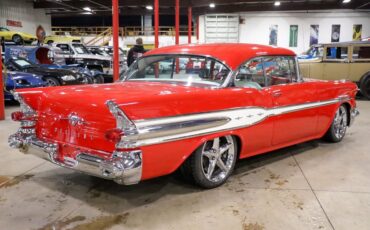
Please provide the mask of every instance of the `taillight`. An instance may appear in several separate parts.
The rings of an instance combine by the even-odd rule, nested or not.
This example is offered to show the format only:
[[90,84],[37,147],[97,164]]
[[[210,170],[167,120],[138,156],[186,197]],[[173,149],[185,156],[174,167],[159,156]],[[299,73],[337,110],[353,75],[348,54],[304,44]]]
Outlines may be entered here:
[[16,111],[11,114],[11,117],[13,121],[34,121],[36,120],[36,116],[32,114],[33,115],[29,115],[24,113],[20,111]]
[[118,143],[121,139],[121,138],[124,134],[122,130],[117,128],[113,129],[111,129],[106,131],[105,136],[105,138],[109,141],[116,143]]

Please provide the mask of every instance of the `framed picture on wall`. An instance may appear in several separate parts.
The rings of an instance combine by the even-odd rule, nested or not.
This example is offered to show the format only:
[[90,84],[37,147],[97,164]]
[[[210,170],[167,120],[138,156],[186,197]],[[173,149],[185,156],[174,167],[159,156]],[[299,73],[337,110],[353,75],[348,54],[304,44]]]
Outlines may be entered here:
[[340,40],[340,32],[341,26],[339,25],[332,25],[331,41],[332,42],[339,42]]
[[313,44],[318,44],[319,32],[319,25],[311,25],[310,28],[310,46],[315,45]]
[[270,30],[269,39],[269,45],[277,46],[277,42],[278,30],[278,25],[271,25],[269,29]]
[[354,25],[353,26],[353,40],[356,41],[360,41],[362,37],[362,24],[356,24]]
[[290,25],[289,43],[289,47],[297,47],[298,35],[298,25]]

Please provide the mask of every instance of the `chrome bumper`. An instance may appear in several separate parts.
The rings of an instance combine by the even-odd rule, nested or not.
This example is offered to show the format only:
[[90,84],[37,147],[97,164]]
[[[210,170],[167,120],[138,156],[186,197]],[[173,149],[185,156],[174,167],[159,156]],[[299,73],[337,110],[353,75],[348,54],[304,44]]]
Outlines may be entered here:
[[355,108],[353,108],[351,109],[350,118],[349,126],[350,126],[354,123],[355,119],[360,113],[358,109],[357,108],[356,106]]
[[115,151],[110,159],[105,159],[80,151],[76,154],[76,158],[63,157],[63,161],[58,157],[59,149],[59,145],[56,143],[50,143],[40,140],[33,136],[25,135],[19,132],[18,133],[11,135],[8,140],[10,147],[15,148],[26,154],[32,154],[62,167],[68,168],[106,179],[113,180],[117,183],[127,185],[136,184],[141,180],[142,170],[142,153],[140,150],[128,151]]

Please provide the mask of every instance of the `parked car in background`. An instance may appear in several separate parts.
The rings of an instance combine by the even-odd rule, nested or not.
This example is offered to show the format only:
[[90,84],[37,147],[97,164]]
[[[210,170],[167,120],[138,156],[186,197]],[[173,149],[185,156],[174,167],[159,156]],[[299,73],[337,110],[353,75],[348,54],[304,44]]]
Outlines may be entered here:
[[[87,48],[92,54],[105,56],[107,57],[111,57],[111,60],[113,60],[113,47],[109,46],[87,46]],[[127,52],[129,51],[122,48],[119,48],[120,62],[120,66],[121,72],[122,72],[126,71],[128,67],[127,64]]]
[[304,60],[311,61],[319,61],[322,59],[324,51],[323,50],[323,45],[321,44],[315,44],[317,45],[312,45],[309,50],[298,56],[299,61],[306,61]]
[[37,40],[36,36],[35,36],[31,34],[17,31],[12,31],[4,27],[0,27],[0,37],[2,37],[5,41],[9,41],[13,42],[17,44],[30,43]]
[[63,36],[59,35],[49,35],[51,36],[46,36],[44,42],[45,44],[49,44],[50,45],[54,43],[80,43],[82,42],[82,38],[81,37],[66,35]]
[[72,64],[78,64],[91,70],[99,71],[104,74],[104,82],[107,83],[113,82],[112,72],[113,74],[112,66],[112,62],[111,57],[99,55],[95,55],[90,52],[83,44],[79,43],[53,43],[53,46],[60,48],[62,52],[56,52],[53,56],[60,58],[60,57],[64,58],[67,65]]
[[361,41],[359,42],[344,42],[338,43],[322,44],[322,56],[318,55],[316,59],[300,60],[299,65],[303,76],[307,78],[329,80],[337,80],[346,79],[355,82],[358,86],[362,94],[368,99],[370,99],[370,41]]
[[14,100],[14,98],[12,92],[13,91],[17,89],[25,88],[29,88],[42,87],[46,86],[46,82],[43,81],[41,76],[29,73],[25,73],[9,71],[3,71],[4,93],[4,98],[6,101],[10,101]]
[[[340,142],[345,136],[347,127],[351,125],[358,114],[355,98],[357,87],[354,83],[346,81],[321,81],[315,80],[305,81],[300,75],[295,54],[288,49],[250,44],[219,44],[191,45],[164,47],[150,51],[136,61],[122,77],[120,82],[103,85],[49,88],[37,90],[18,90],[16,96],[21,105],[21,110],[12,114],[13,120],[19,121],[21,126],[19,131],[9,137],[10,146],[26,153],[31,153],[58,165],[115,181],[121,184],[134,184],[140,181],[169,174],[178,169],[188,178],[203,188],[214,188],[224,183],[232,173],[237,160],[306,141],[323,137],[332,142]],[[192,61],[205,62],[202,66],[208,71],[187,73],[185,69],[175,66],[169,71],[164,72],[156,71],[162,62],[178,64]],[[32,127],[24,127],[23,121],[29,121]]]
[[83,75],[84,74],[76,73],[73,71],[65,69],[51,69],[40,66],[33,63],[24,58],[15,57],[8,59],[5,65],[8,70],[13,71],[24,72],[38,75],[42,76],[42,80],[45,81],[47,86],[73,85],[84,84],[89,84],[89,78]]

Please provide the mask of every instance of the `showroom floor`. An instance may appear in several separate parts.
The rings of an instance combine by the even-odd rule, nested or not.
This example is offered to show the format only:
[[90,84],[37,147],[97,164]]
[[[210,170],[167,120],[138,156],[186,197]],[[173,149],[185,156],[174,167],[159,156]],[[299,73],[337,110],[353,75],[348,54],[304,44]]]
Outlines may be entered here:
[[330,144],[320,141],[313,141],[238,162],[236,171],[227,184],[219,188],[211,190],[202,190],[187,184],[174,175],[145,182],[138,185],[126,187],[111,182],[81,174],[58,167],[32,156],[22,154],[7,147],[7,136],[16,130],[17,124],[9,121],[9,114],[18,108],[14,106],[7,106],[7,121],[0,121],[0,229],[87,229],[91,230],[110,229],[232,229],[252,230],[275,229],[370,229],[370,151],[370,102],[358,101],[361,113],[353,127],[350,128],[344,141],[338,144]]

